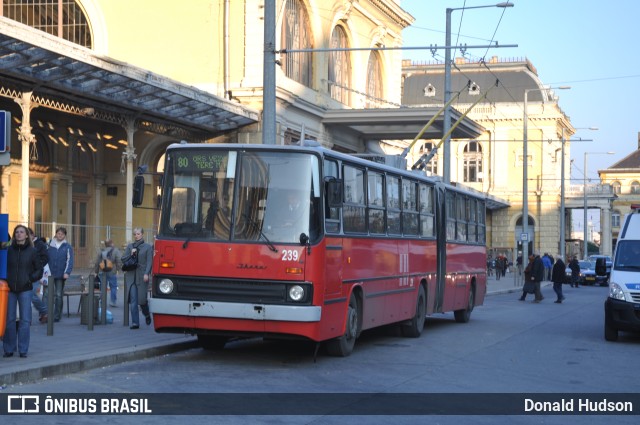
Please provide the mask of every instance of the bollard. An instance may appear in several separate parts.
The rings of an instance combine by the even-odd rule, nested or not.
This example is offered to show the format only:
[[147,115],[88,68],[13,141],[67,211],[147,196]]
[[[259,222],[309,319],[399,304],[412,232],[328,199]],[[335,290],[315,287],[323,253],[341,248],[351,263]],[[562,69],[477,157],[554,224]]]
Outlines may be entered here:
[[[107,284],[108,286],[107,277],[107,273],[103,271],[100,287],[101,298],[100,323],[106,326],[107,322]],[[100,272],[98,272],[98,276],[100,276]]]
[[[48,278],[47,288],[46,288],[48,312],[47,329],[47,336],[52,336],[54,333],[54,311],[55,289],[55,280],[51,274]],[[43,288],[43,293],[45,291]]]
[[[123,310],[123,326],[129,326],[129,288],[126,281],[126,272],[125,271],[124,276],[124,285],[123,289],[124,293],[123,301],[124,299]],[[135,270],[132,272],[135,273]]]
[[8,303],[8,298],[9,288],[7,282],[4,280],[0,280],[0,337],[4,336],[6,326],[6,322]]
[[91,281],[87,283],[87,295],[86,299],[87,303],[86,305],[87,313],[86,315],[87,319],[87,329],[92,332],[94,325],[94,293],[95,293],[93,280],[89,279]]

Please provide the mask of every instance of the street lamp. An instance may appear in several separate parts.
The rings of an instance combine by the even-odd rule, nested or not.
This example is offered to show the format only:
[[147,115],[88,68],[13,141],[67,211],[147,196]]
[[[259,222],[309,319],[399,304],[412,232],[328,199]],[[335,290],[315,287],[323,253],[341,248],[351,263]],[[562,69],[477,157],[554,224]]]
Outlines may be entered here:
[[[503,2],[492,5],[478,6],[455,8],[446,8],[446,15],[445,64],[444,91],[444,104],[447,105],[451,98],[451,13],[456,10],[461,10],[493,7],[504,8],[513,7],[515,4],[508,2]],[[450,165],[449,161],[450,155],[450,135],[445,138],[443,149],[443,179],[445,183],[450,183]],[[450,105],[445,108],[443,115],[443,134],[448,134],[451,127],[451,107]]]
[[528,93],[534,91],[545,91],[555,89],[570,89],[570,86],[558,86],[560,87],[524,89],[524,102],[523,133],[523,195],[522,218],[522,234],[527,235],[525,241],[521,236],[522,246],[522,257],[523,265],[525,265],[528,260],[528,245],[529,241],[528,232],[528,151],[528,115],[527,111]]
[[[565,254],[566,237],[565,208],[565,135],[565,127],[562,128],[561,147],[561,194],[560,217],[560,258],[566,261]],[[599,129],[596,127],[580,127],[573,130],[579,130],[586,129],[594,131]]]
[[583,254],[585,261],[588,257],[588,253],[587,220],[588,220],[587,213],[588,206],[587,201],[587,156],[590,154],[606,154],[610,155],[616,152],[584,152],[584,166],[583,197],[584,218],[583,229]]

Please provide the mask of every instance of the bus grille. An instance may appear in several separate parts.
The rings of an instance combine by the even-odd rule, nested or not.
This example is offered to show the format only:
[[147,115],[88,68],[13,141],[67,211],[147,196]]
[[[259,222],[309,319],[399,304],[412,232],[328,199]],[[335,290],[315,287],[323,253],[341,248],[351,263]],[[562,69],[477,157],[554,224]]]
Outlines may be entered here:
[[[287,297],[288,284],[280,281],[261,281],[231,280],[202,279],[178,277],[168,277],[173,281],[176,288],[172,294],[168,295],[161,294],[157,289],[157,278],[154,284],[153,297],[160,298],[183,299],[198,301],[210,301],[267,304],[294,304]],[[297,305],[310,305],[312,298],[311,285],[295,282],[295,283],[306,287],[308,296],[304,298],[309,302],[295,303]]]

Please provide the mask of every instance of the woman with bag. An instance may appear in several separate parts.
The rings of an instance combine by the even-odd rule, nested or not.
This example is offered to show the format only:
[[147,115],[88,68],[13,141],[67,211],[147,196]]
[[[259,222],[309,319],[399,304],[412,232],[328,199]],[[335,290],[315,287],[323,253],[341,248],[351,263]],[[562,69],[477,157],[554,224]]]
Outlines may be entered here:
[[[3,342],[4,358],[12,357],[17,349],[21,358],[26,358],[28,353],[30,340],[30,330],[32,311],[31,307],[33,283],[42,278],[43,272],[43,265],[28,233],[27,227],[18,224],[14,230],[10,245],[7,252],[7,281],[9,288],[6,324]],[[18,306],[20,310],[20,318],[18,327],[16,330],[16,321]]]
[[147,297],[148,287],[150,280],[153,257],[153,247],[144,241],[144,230],[137,226],[133,231],[134,241],[128,244],[122,258],[124,271],[124,264],[128,263],[128,258],[135,257],[137,260],[137,268],[125,271],[125,282],[128,289],[128,295],[131,318],[131,324],[130,329],[139,329],[139,307],[145,317],[146,324],[151,325],[151,319]]
[[531,278],[532,269],[534,260],[534,255],[529,255],[529,261],[527,265],[524,270],[524,282],[522,296],[518,299],[521,301],[525,301],[526,295],[529,294],[535,294],[535,285]]

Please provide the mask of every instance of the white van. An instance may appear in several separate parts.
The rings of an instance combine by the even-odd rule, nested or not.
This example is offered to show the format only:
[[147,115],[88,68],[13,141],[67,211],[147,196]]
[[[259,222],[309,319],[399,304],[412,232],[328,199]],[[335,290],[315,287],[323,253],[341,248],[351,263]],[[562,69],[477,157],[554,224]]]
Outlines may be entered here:
[[[631,205],[632,213],[626,215],[619,236],[614,255],[609,282],[609,294],[605,304],[604,338],[608,341],[617,341],[619,331],[629,331],[640,332],[640,205]],[[603,275],[603,270],[606,266],[603,261],[599,260],[597,265],[598,273]]]

